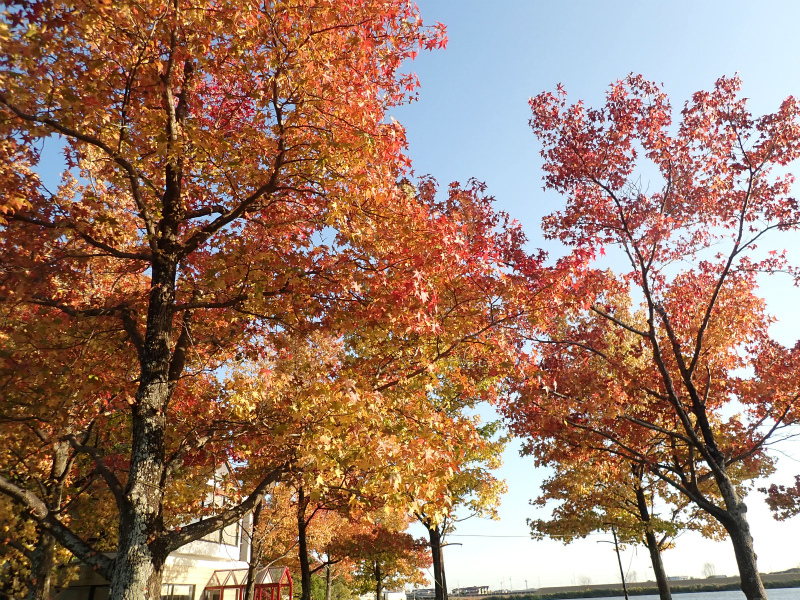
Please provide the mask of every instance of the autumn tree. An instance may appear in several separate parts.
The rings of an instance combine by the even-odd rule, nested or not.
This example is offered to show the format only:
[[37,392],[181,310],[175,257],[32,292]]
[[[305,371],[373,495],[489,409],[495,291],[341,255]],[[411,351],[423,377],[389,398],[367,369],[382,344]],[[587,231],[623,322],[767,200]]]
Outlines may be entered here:
[[[305,492],[301,495],[290,484],[278,484],[270,492],[263,504],[254,511],[253,522],[252,551],[249,568],[252,572],[277,563],[301,574],[299,584],[308,586],[300,591],[300,595],[319,600],[330,600],[335,588],[340,588],[349,579],[350,557],[342,553],[346,549],[350,549],[349,541],[373,527],[373,523],[355,515],[345,515],[335,506],[316,495],[312,496]],[[324,588],[323,598],[319,598],[322,584]],[[305,555],[304,561],[300,550],[301,546]]]
[[[785,349],[768,334],[771,320],[755,290],[758,272],[795,271],[771,234],[798,230],[800,211],[790,192],[792,176],[774,173],[797,158],[800,144],[797,101],[789,97],[776,112],[756,119],[748,111],[736,78],[721,78],[710,92],[697,92],[682,111],[680,122],[673,128],[668,98],[657,86],[636,75],[611,85],[604,108],[594,109],[568,104],[563,89],[531,99],[533,130],[542,143],[546,186],[566,196],[566,207],[544,219],[545,234],[564,243],[571,251],[558,265],[570,276],[561,293],[562,310],[550,329],[530,334],[541,342],[520,381],[519,400],[509,404],[507,413],[519,433],[530,436],[531,444],[548,444],[565,423],[581,430],[585,448],[613,453],[661,479],[718,520],[732,540],[744,593],[750,600],[767,598],[757,568],[743,494],[734,474],[738,468],[757,473],[768,443],[796,418],[798,391],[794,367],[787,368],[797,350]],[[591,260],[608,248],[618,250],[624,267],[619,274],[593,268]],[[642,173],[658,173],[658,183],[642,184]],[[714,496],[703,492],[704,483],[713,482]],[[651,440],[666,451],[650,452]],[[634,310],[630,293],[641,306]]]
[[251,560],[257,568],[285,562],[294,570],[295,566],[291,560],[297,545],[296,534],[294,526],[294,516],[291,503],[291,491],[287,485],[275,484],[258,508],[260,513],[252,519],[251,544]]
[[287,485],[275,484],[261,502],[256,505],[251,514],[249,522],[243,529],[243,534],[249,537],[250,552],[246,585],[242,596],[244,600],[254,600],[256,575],[261,569],[269,567],[278,562],[292,570],[296,568],[291,558],[297,545],[297,538],[294,527],[294,516],[291,504],[291,492]]
[[[406,163],[402,128],[384,118],[386,109],[406,99],[416,80],[397,71],[401,63],[422,48],[444,44],[440,29],[424,29],[412,5],[402,0],[350,3],[345,11],[339,2],[220,3],[200,8],[173,2],[97,4],[42,1],[7,4],[2,20],[3,54],[0,63],[0,96],[7,171],[26,179],[38,139],[61,136],[68,168],[59,189],[51,193],[37,185],[25,199],[4,204],[2,302],[36,306],[68,321],[87,318],[99,329],[119,331],[136,372],[134,397],[122,410],[131,437],[123,442],[126,478],[106,470],[104,479],[120,511],[116,557],[98,553],[58,517],[43,499],[4,476],[0,490],[30,511],[43,529],[111,582],[113,598],[158,597],[165,556],[181,545],[236,520],[260,502],[269,486],[291,468],[291,457],[271,469],[233,505],[180,529],[164,512],[165,492],[198,455],[224,457],[223,444],[210,448],[217,435],[230,435],[225,392],[184,395],[183,409],[209,416],[178,433],[171,430],[178,395],[199,375],[213,373],[268,344],[271,335],[293,328],[328,325],[340,332],[365,320],[416,313],[418,298],[405,293],[425,279],[425,264],[412,262],[414,240],[436,238],[437,221],[422,204],[399,193],[394,184]],[[86,451],[100,470],[105,457]],[[100,395],[86,400],[96,410]]]
[[[459,504],[469,505],[477,511],[490,512],[502,486],[488,472],[486,463],[495,463],[503,441],[493,441],[493,428],[479,428],[475,417],[466,416],[453,407],[464,407],[460,401],[447,408],[441,393],[453,393],[443,382],[463,372],[447,359],[438,362],[434,374],[428,371],[376,393],[375,374],[370,370],[371,360],[360,360],[356,340],[339,341],[319,332],[311,336],[292,336],[273,358],[262,363],[259,375],[238,371],[230,388],[238,390],[230,402],[254,424],[248,443],[241,446],[248,464],[236,476],[256,479],[271,462],[282,440],[291,440],[294,463],[292,475],[276,490],[283,498],[281,512],[294,513],[292,539],[296,545],[303,598],[309,598],[313,574],[348,557],[332,552],[330,543],[350,536],[366,514],[383,508],[415,513],[435,531]],[[398,376],[394,366],[384,369],[381,375]],[[378,336],[368,337],[371,357]],[[416,334],[415,338],[422,346],[427,339]],[[469,375],[460,387],[472,381]]]
[[[521,251],[522,233],[503,214],[494,213],[480,183],[450,186],[444,199],[437,198],[435,181],[426,178],[417,189],[405,181],[400,189],[432,206],[441,215],[449,215],[452,226],[448,236],[462,251],[459,263],[431,275],[413,292],[425,301],[435,301],[432,309],[418,315],[432,324],[429,334],[415,329],[398,332],[380,322],[365,325],[345,337],[337,351],[338,340],[317,336],[306,345],[293,339],[287,358],[270,365],[269,376],[249,378],[263,389],[256,393],[272,402],[281,387],[287,394],[275,406],[293,405],[296,418],[305,415],[298,439],[307,439],[310,461],[301,468],[302,454],[297,453],[295,481],[302,590],[310,590],[311,574],[325,564],[311,565],[305,535],[316,515],[335,511],[348,513],[354,506],[373,510],[388,503],[397,506],[408,505],[429,530],[439,591],[442,587],[441,538],[457,509],[466,507],[475,514],[492,515],[503,487],[491,474],[503,446],[492,426],[478,427],[478,420],[465,414],[481,400],[493,400],[502,393],[501,374],[513,366],[511,357],[518,347],[508,327],[519,315],[520,308],[513,303],[518,276],[489,266],[514,262],[535,270],[540,260]],[[367,403],[342,402],[341,392],[371,400]],[[275,416],[263,421],[259,429],[268,430],[274,423]],[[440,250],[435,242],[430,249],[434,254]],[[247,404],[266,407],[262,401]],[[382,414],[394,415],[388,422]]]
[[[81,535],[95,538],[98,549],[108,550],[115,531],[108,509],[114,501],[100,489],[103,469],[111,470],[114,466],[106,462],[95,463],[90,457],[109,442],[109,429],[122,429],[111,417],[132,395],[125,355],[116,352],[121,342],[118,332],[99,330],[87,322],[67,322],[36,307],[9,303],[4,305],[0,329],[3,351],[0,355],[0,380],[4,391],[0,404],[0,474],[20,488],[37,495],[60,521],[71,520]],[[9,535],[17,551],[26,559],[28,598],[49,598],[50,581],[58,549],[54,538],[47,529],[37,525],[29,513],[12,504],[3,503],[12,514],[0,514],[0,519],[12,524],[10,531],[29,530],[30,535]],[[108,458],[113,461],[114,451],[109,449]],[[99,400],[87,404],[87,398]]]
[[350,557],[353,565],[352,578],[354,588],[364,594],[374,589],[376,600],[381,600],[384,590],[400,589],[407,584],[419,585],[425,582],[421,569],[430,566],[430,557],[424,540],[418,540],[402,531],[408,524],[408,519],[398,514],[385,513],[380,516],[363,532],[343,541],[340,551]]
[[[426,422],[431,435],[412,434],[406,447],[420,447],[420,441],[428,441],[432,446],[424,449],[424,464],[430,464],[436,455],[449,455],[449,470],[432,476],[421,471],[416,481],[399,483],[410,501],[411,511],[428,531],[433,562],[436,597],[443,598],[447,596],[442,549],[445,535],[465,513],[492,518],[505,487],[490,471],[497,467],[505,442],[493,424],[481,425],[473,410],[482,402],[494,403],[505,394],[504,377],[514,369],[520,341],[512,325],[524,315],[533,323],[543,310],[541,305],[521,305],[522,291],[527,290],[529,299],[546,289],[549,281],[542,268],[542,254],[529,255],[522,250],[525,239],[521,231],[505,214],[491,212],[484,185],[473,180],[463,187],[452,183],[443,199],[438,199],[436,181],[424,178],[412,192],[434,204],[442,214],[460,214],[454,222],[464,224],[452,230],[450,236],[466,251],[459,266],[452,265],[438,280],[429,279],[424,294],[437,301],[437,309],[427,314],[434,323],[434,335],[399,335],[380,328],[352,340],[353,368],[375,377],[374,388],[397,397],[423,397],[432,412]],[[499,265],[495,270],[482,267],[488,264]],[[415,431],[413,417],[407,431]],[[420,487],[419,480],[425,481],[427,486]],[[436,369],[423,367],[435,363]]]
[[548,536],[568,544],[595,531],[612,532],[618,537],[620,545],[643,544],[648,550],[661,600],[669,600],[671,593],[661,557],[662,552],[672,547],[677,536],[688,530],[698,531],[705,536],[716,538],[722,534],[721,526],[716,521],[662,481],[646,472],[641,463],[631,463],[600,452],[593,455],[578,454],[571,463],[565,460],[551,464],[554,473],[543,482],[541,494],[531,504],[544,507],[555,501],[550,518],[529,520],[533,538],[538,539]]
[[[311,511],[307,510],[312,500],[306,493],[302,495],[288,483],[275,485],[262,504],[257,506],[252,515],[251,553],[248,577],[244,598],[250,600],[254,597],[254,575],[261,569],[277,563],[301,574],[300,585],[306,585],[300,591],[301,597],[313,597],[317,600],[329,600],[337,581],[341,583],[340,566],[345,557],[332,554],[331,547],[336,547],[340,540],[348,538],[354,526],[354,522],[323,502],[317,502]],[[323,580],[325,586],[324,599],[315,592]],[[305,554],[305,560],[301,554],[301,547]]]
[[408,524],[408,519],[394,509],[386,507],[369,513],[361,511],[346,513],[344,507],[316,493],[282,484],[275,487],[261,508],[257,527],[254,533],[254,553],[250,569],[255,570],[279,560],[281,564],[302,572],[300,597],[318,598],[324,581],[325,598],[330,598],[335,586],[334,577],[349,586],[361,586],[371,590],[375,582],[375,560],[381,560],[381,585],[398,577],[417,579],[413,565],[419,566],[409,548],[423,549],[411,537],[394,529]]
[[294,503],[297,529],[298,551],[301,579],[301,600],[311,600],[312,575],[325,570],[328,577],[328,592],[330,588],[330,567],[340,561],[344,557],[332,555],[330,545],[334,537],[346,537],[346,530],[349,523],[347,518],[338,512],[347,513],[349,493],[336,493],[329,490],[324,494],[318,489],[308,489],[301,483],[295,491],[296,495]]
[[506,490],[505,482],[496,478],[492,471],[500,466],[500,458],[507,440],[498,434],[499,423],[493,422],[482,426],[474,425],[480,436],[471,444],[465,444],[460,447],[459,462],[452,473],[444,482],[447,492],[438,502],[419,499],[414,503],[413,515],[427,529],[433,569],[435,600],[446,600],[448,596],[443,552],[448,534],[452,532],[460,521],[474,517],[496,519],[498,506],[502,495]]

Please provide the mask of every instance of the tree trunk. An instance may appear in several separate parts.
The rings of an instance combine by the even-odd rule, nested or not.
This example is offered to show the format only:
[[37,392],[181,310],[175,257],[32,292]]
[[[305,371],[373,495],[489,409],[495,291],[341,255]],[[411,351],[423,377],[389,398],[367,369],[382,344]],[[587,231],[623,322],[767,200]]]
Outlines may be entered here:
[[444,566],[443,558],[441,534],[438,526],[425,523],[427,530],[428,528],[434,573],[434,578],[435,600],[447,600],[448,596]]
[[374,570],[376,582],[376,600],[382,600],[382,595],[383,591],[382,580],[383,578],[380,567],[380,563],[376,560],[374,564]]
[[49,600],[50,594],[51,576],[54,565],[55,551],[55,539],[48,532],[41,531],[31,560],[31,570],[29,578],[28,600]]
[[644,491],[641,486],[636,485],[635,490],[640,517],[645,526],[645,540],[647,545],[659,592],[660,600],[671,600],[671,592],[661,557],[661,552],[655,535],[650,525],[651,517],[647,504],[647,500]]
[[[129,544],[127,546],[127,554],[118,553],[111,584],[110,599],[133,600],[137,599],[158,600],[161,594],[161,586],[165,557],[153,553],[147,544]],[[135,539],[140,536],[130,536]],[[126,515],[125,519],[132,519]]]
[[161,256],[153,260],[146,333],[140,353],[141,378],[132,412],[132,430],[131,459],[128,481],[121,498],[119,541],[111,585],[110,600],[160,600],[161,580],[166,553],[150,543],[163,532],[163,503],[165,467],[165,437],[167,408],[171,394],[170,383],[171,344],[176,271],[176,260]]
[[[55,560],[56,539],[39,527],[39,537],[32,557],[27,600],[49,600],[50,596],[51,578]],[[50,476],[46,486],[47,488],[46,502],[49,509],[55,511],[60,510],[63,493],[64,480],[71,463],[69,456],[69,443],[64,441],[54,443]]]
[[326,589],[325,600],[331,600],[332,591],[331,588],[331,566],[329,563],[326,567]]
[[649,530],[644,534],[656,580],[657,585],[659,592],[660,600],[672,600],[671,591],[661,557],[661,552],[655,534]]
[[254,600],[255,592],[255,578],[257,569],[259,565],[259,557],[256,548],[256,541],[255,541],[257,529],[260,522],[261,513],[263,505],[263,500],[256,505],[253,513],[251,531],[250,545],[251,551],[248,564],[247,580],[244,597],[244,600]]
[[694,390],[692,382],[688,381],[685,386],[692,391],[692,410],[702,434],[706,452],[710,457],[709,465],[712,469],[716,483],[725,504],[725,510],[720,510],[718,514],[711,512],[721,523],[731,537],[739,571],[741,588],[748,600],[767,600],[767,596],[758,571],[752,538],[746,516],[747,508],[739,496],[728,474],[724,455],[719,449],[714,436],[714,432],[706,413],[705,403],[701,401],[698,393]]
[[757,559],[753,546],[753,540],[748,522],[746,517],[747,507],[737,494],[733,484],[725,473],[724,477],[717,477],[717,483],[726,505],[725,516],[720,521],[730,536],[732,542],[739,571],[741,588],[748,600],[767,600],[767,595],[757,567]]
[[767,595],[757,567],[756,555],[753,548],[753,542],[748,523],[743,516],[734,518],[736,525],[732,527],[726,527],[733,544],[741,581],[741,588],[748,600],[767,600]]
[[306,511],[308,504],[308,500],[305,496],[302,487],[298,491],[297,524],[298,526],[298,541],[301,576],[301,600],[311,600],[311,572],[308,553],[307,542],[307,532]]

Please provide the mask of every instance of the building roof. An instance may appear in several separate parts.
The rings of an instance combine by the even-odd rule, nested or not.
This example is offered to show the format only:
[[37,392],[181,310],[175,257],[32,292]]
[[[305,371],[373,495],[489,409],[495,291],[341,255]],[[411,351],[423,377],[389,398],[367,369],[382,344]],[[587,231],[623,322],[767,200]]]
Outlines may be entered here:
[[[244,586],[247,582],[248,569],[229,569],[227,570],[215,570],[206,586],[207,588]],[[271,586],[277,587],[280,584],[286,585],[290,582],[290,577],[288,567],[267,567],[256,571],[255,578],[256,585]]]

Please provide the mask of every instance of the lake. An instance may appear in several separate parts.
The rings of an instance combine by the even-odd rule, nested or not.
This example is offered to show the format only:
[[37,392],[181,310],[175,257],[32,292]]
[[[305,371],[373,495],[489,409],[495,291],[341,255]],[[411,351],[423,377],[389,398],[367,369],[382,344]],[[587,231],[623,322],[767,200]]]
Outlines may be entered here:
[[[673,591],[672,594],[673,600],[745,600],[745,595],[739,590],[730,590],[726,591],[706,592],[693,592],[681,593]],[[766,589],[769,600],[800,600],[800,588],[778,588],[774,589]],[[641,595],[639,596],[630,596],[630,600],[660,600],[659,595]],[[624,596],[614,596],[614,597],[591,599],[592,600],[624,600]]]

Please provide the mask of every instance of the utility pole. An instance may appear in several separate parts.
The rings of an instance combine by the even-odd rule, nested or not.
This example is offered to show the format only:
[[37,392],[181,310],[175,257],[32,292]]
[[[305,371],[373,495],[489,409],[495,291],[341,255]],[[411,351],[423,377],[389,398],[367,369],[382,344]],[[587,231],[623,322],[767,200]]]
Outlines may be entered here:
[[629,600],[628,593],[626,585],[625,576],[621,560],[618,543],[615,527],[612,526],[612,532],[614,540],[615,548],[618,560],[619,567],[621,576],[625,600]]
[[[622,564],[621,559],[616,531],[615,527],[612,524],[611,528],[613,536],[613,542],[618,560],[619,567],[622,583],[625,600],[629,600],[628,592],[626,585],[625,576]],[[612,543],[605,540],[601,540],[596,543]]]

